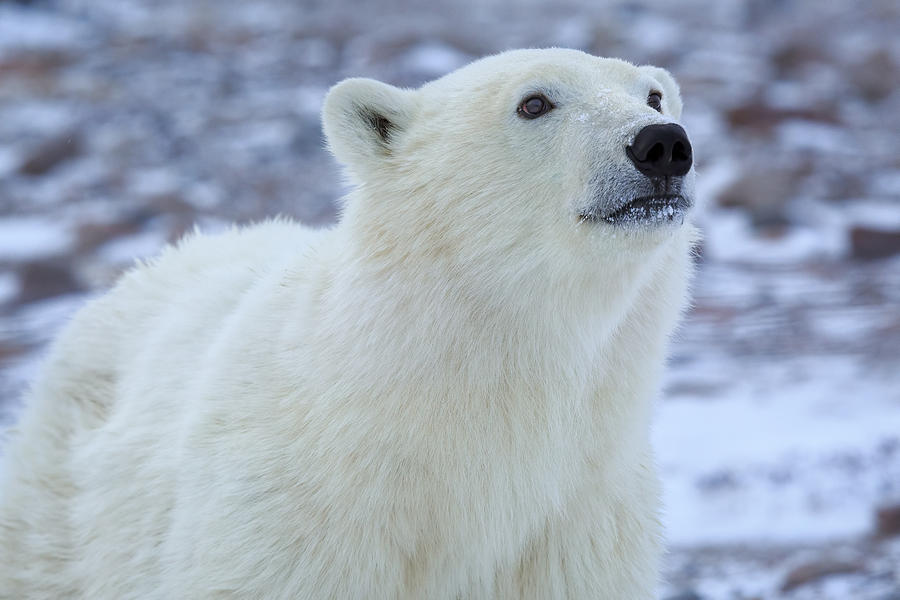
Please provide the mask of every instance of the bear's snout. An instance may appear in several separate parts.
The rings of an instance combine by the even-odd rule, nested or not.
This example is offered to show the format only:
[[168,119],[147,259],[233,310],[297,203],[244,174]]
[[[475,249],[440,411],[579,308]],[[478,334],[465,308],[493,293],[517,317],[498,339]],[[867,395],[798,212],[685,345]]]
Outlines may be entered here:
[[687,135],[683,128],[676,123],[649,125],[640,130],[634,139],[632,145],[625,148],[627,156],[639,171],[648,177],[683,176],[689,171],[692,165],[692,148]]

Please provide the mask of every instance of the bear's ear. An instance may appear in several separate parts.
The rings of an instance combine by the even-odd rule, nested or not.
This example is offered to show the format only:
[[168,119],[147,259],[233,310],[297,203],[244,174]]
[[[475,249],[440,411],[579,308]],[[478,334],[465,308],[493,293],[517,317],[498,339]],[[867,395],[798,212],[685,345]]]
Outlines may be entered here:
[[357,172],[392,154],[397,141],[412,121],[415,108],[414,92],[397,88],[371,79],[353,78],[343,81],[332,87],[325,99],[322,116],[324,132],[330,149],[338,160]]
[[646,65],[638,67],[656,81],[662,88],[664,105],[668,110],[667,112],[672,115],[675,119],[680,119],[682,112],[682,102],[679,87],[673,76],[666,70],[655,66]]

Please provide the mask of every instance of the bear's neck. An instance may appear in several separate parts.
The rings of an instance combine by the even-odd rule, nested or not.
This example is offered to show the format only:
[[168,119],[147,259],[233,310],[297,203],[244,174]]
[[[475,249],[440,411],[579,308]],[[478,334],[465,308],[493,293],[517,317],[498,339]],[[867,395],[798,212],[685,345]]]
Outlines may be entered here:
[[418,430],[453,435],[466,428],[484,429],[495,435],[535,432],[621,445],[623,439],[645,440],[649,410],[664,360],[666,341],[682,309],[690,265],[688,234],[676,236],[633,264],[624,263],[619,267],[635,271],[582,278],[573,286],[571,273],[547,272],[514,280],[499,272],[494,281],[473,286],[471,277],[431,256],[429,260],[355,244],[350,234],[343,241],[343,250],[323,275],[328,281],[319,295],[323,327],[332,350],[317,372],[331,373],[335,387],[349,375],[365,383],[363,405],[381,411],[403,411]]

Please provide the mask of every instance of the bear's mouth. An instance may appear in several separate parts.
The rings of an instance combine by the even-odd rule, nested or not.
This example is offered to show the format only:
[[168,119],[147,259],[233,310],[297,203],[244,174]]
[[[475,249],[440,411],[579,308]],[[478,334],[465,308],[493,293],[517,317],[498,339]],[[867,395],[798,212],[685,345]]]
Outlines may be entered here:
[[585,221],[602,222],[619,225],[634,224],[668,223],[675,221],[681,222],[692,203],[688,198],[679,194],[657,194],[638,197],[633,199],[611,211],[601,213],[590,211],[581,214],[580,218]]

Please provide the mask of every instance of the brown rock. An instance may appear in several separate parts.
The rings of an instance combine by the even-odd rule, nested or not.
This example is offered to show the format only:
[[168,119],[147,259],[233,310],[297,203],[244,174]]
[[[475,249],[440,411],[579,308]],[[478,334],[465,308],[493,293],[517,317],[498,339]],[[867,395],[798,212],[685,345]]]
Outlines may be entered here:
[[19,273],[21,278],[22,290],[16,302],[25,303],[70,293],[81,292],[85,289],[72,273],[68,266],[61,261],[51,261],[30,262],[22,267]]
[[51,170],[59,164],[80,154],[82,150],[82,143],[79,134],[72,131],[49,139],[40,144],[31,151],[19,167],[19,172],[26,175],[41,175]]
[[773,106],[757,95],[747,97],[745,101],[724,111],[724,115],[731,128],[738,130],[742,130],[760,135],[769,135],[775,127],[784,121],[797,119],[807,121],[835,124],[840,122],[836,107],[833,103],[822,101],[804,108],[785,108]]
[[28,80],[39,80],[55,76],[60,69],[70,64],[73,60],[72,56],[61,51],[49,49],[45,50],[31,49],[26,52],[16,52],[0,57],[0,79],[8,80],[15,77],[19,77]]
[[851,252],[852,258],[867,260],[884,258],[900,254],[900,231],[883,230],[862,226],[855,226],[850,231]]
[[889,51],[881,49],[869,55],[858,64],[847,70],[851,81],[865,100],[872,102],[876,102],[890,95],[894,91],[897,79],[900,75],[900,68],[894,60]]
[[772,63],[778,75],[783,78],[794,76],[799,73],[810,64],[827,62],[828,58],[823,51],[820,42],[804,30],[799,30],[784,38],[784,42],[773,52]]
[[124,218],[119,220],[110,222],[90,222],[81,224],[77,230],[77,242],[76,249],[80,252],[92,250],[97,247],[121,236],[134,234],[139,231],[141,223],[135,220]]
[[896,504],[883,506],[876,510],[876,535],[880,537],[888,537],[900,535],[900,503]]
[[843,574],[860,573],[863,569],[863,565],[858,562],[822,559],[800,565],[792,570],[785,576],[780,591],[786,592],[829,576]]
[[750,217],[755,228],[760,232],[775,236],[783,235],[785,229],[791,224],[785,199],[792,197],[804,174],[798,170],[785,168],[777,165],[756,164],[747,166],[745,171],[730,184],[722,190],[716,198],[716,202],[719,206],[744,209]]

